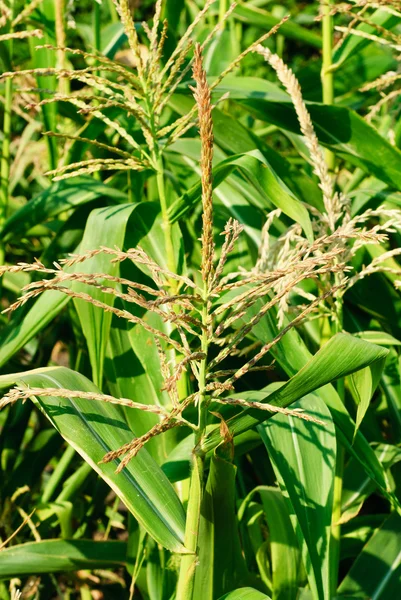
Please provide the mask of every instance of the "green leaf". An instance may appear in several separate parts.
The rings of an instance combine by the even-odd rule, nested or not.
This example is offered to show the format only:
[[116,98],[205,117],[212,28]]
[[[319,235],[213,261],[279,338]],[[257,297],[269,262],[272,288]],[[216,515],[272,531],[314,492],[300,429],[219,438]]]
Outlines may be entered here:
[[[83,239],[80,245],[79,252],[83,254],[87,251],[99,248],[106,243],[111,248],[117,247],[122,248],[124,241],[127,222],[137,205],[127,204],[116,207],[108,207],[94,210],[90,215],[85,228]],[[112,314],[83,300],[74,299],[83,332],[87,342],[94,382],[100,387],[102,386],[104,359],[111,325]],[[85,273],[103,273],[113,275],[117,275],[119,271],[119,264],[112,262],[111,256],[101,253],[96,256],[96,260],[91,259],[77,265],[74,270]],[[80,283],[73,283],[73,291],[89,293],[93,299],[98,300],[110,306],[114,305],[114,296],[106,293],[97,288]],[[108,287],[113,287],[112,283],[108,282]]]
[[330,412],[322,400],[314,395],[310,394],[294,405],[320,420],[323,424],[307,422],[295,417],[278,414],[258,428],[268,451],[278,481],[287,505],[288,511],[301,548],[303,561],[314,598],[321,600],[328,600],[330,596],[330,583],[329,578],[331,525],[336,455],[336,440],[334,424]]
[[[352,419],[335,389],[332,385],[321,387],[317,393],[324,401],[332,414],[339,440],[358,461],[363,467],[365,471],[385,495],[391,498],[392,502],[400,505],[391,493],[385,471],[366,439],[359,430],[354,437],[355,425]],[[292,329],[272,348],[272,355],[287,374],[291,377],[306,366],[311,361],[312,356],[296,329]],[[254,328],[255,335],[263,344],[275,337],[278,332],[276,317],[271,313]],[[364,342],[367,349],[373,348],[368,342]],[[257,311],[259,306],[255,306],[253,311]],[[382,358],[379,353],[377,359]],[[336,355],[334,364],[338,359]],[[249,316],[254,313],[249,312]]]
[[[373,43],[372,40],[355,35],[348,35],[339,49],[333,53],[333,68],[337,69],[344,63],[347,58],[352,57],[358,54],[360,50]],[[380,28],[390,29],[397,25],[401,19],[384,8],[379,8],[369,17],[369,21],[373,24],[363,23],[360,24],[355,28],[359,31],[369,34],[378,35],[377,30],[374,26],[375,24]]]
[[[334,106],[328,106],[318,103],[306,102],[320,143],[334,151],[338,156],[343,158],[367,172],[401,190],[401,152],[387,141],[371,126],[354,111],[344,107]],[[283,130],[299,134],[300,130],[294,107],[289,96],[287,102],[278,99],[277,94],[284,93],[270,82],[258,82],[259,91],[256,98],[245,78],[237,78],[234,84],[232,77],[228,82],[224,80],[219,86],[219,92],[224,93],[229,90],[235,85],[237,98],[242,95],[240,103],[259,119],[276,125]],[[373,156],[371,148],[376,148]]]
[[381,386],[386,397],[390,421],[394,437],[398,442],[401,441],[401,373],[399,356],[395,350],[391,349],[385,365]]
[[[234,12],[234,16],[245,23],[251,24],[262,28],[264,32],[273,27],[281,20],[270,13],[260,8],[252,6],[248,6],[244,3],[237,5]],[[322,40],[317,34],[297,24],[292,19],[283,24],[280,28],[280,34],[290,39],[302,42],[318,49],[322,47]]]
[[4,477],[3,482],[2,494],[4,498],[11,497],[14,492],[25,485],[29,486],[31,490],[37,486],[44,470],[52,458],[58,451],[62,443],[62,439],[53,428],[47,428],[39,431],[24,449],[19,448],[18,462],[11,473],[7,473],[8,478]]
[[[192,451],[196,443],[194,434],[190,434],[177,443],[162,466],[162,469],[171,482],[181,481],[188,478],[190,474]],[[251,430],[234,438],[235,456],[238,457],[249,452],[262,443],[259,436],[256,432]],[[212,430],[215,426],[209,425],[206,430]],[[206,461],[210,460],[211,453],[206,457]]]
[[[139,325],[133,325],[114,318],[109,344],[109,358],[115,373],[115,383],[110,381],[112,389],[117,384],[117,394],[132,398],[142,398],[144,403],[162,406],[170,405],[170,398],[164,389],[164,380],[160,370],[160,357],[153,337]],[[127,223],[124,248],[131,248],[140,244],[141,248],[161,266],[168,268],[166,255],[164,251],[165,243],[159,204],[147,202],[138,204]],[[170,452],[177,444],[177,429],[166,432],[163,436],[150,441],[150,451],[160,464],[165,461]],[[132,411],[126,411],[128,421],[136,435],[145,434],[157,421],[156,416],[149,413],[132,414]],[[142,315],[142,310],[138,313],[133,304],[124,302],[124,308],[144,317],[150,325],[167,335],[170,333],[169,324],[150,311]],[[152,285],[152,281],[135,265],[126,260],[121,266],[121,272],[124,277],[145,284]],[[178,225],[173,225],[172,230],[172,237],[178,268],[184,270],[182,243]],[[175,352],[165,348],[169,360],[175,360]]]
[[[44,68],[55,67],[57,62],[56,51],[42,45],[56,45],[55,32],[55,14],[54,5],[51,0],[44,0],[40,8],[40,16],[41,28],[44,34],[42,39],[31,37],[29,43],[31,49],[32,63],[34,68]],[[56,131],[57,127],[56,119],[57,117],[57,108],[56,103],[49,103],[41,106],[41,113],[44,127],[44,131]],[[55,92],[57,88],[57,79],[53,76],[36,76],[37,83],[37,87],[41,90],[39,96],[41,100],[52,96],[51,91]],[[54,170],[57,166],[58,146],[55,138],[48,138],[47,142],[49,157],[49,167]],[[37,46],[42,46],[41,48],[37,48]],[[45,91],[49,90],[50,94]]]
[[355,336],[365,340],[372,343],[385,346],[397,346],[401,345],[401,341],[397,339],[391,335],[383,331],[362,331],[356,333]]
[[62,309],[69,301],[69,297],[62,293],[51,290],[48,290],[41,295],[21,321],[12,319],[9,325],[2,330],[0,336],[0,366],[5,364],[12,356],[26,344],[57,316]]
[[[339,333],[329,340],[310,360],[302,369],[280,388],[270,394],[263,392],[252,392],[252,398],[259,401],[264,401],[277,406],[285,407],[311,392],[336,380],[383,359],[389,353],[386,349],[364,341],[347,334]],[[230,430],[235,436],[266,420],[271,416],[265,411],[253,409],[248,409],[227,421]],[[217,445],[219,439],[219,433],[217,429],[206,436],[202,446],[205,451]],[[247,399],[251,399],[249,393]]]
[[238,36],[233,21],[228,21],[225,28],[218,31],[209,44],[204,59],[204,68],[208,75],[220,75],[236,58],[241,53],[241,49]]
[[[375,484],[372,480],[365,472],[354,456],[348,462],[344,470],[342,499],[340,523],[346,523],[355,517],[359,512],[365,501],[377,488]],[[377,457],[378,461],[382,464],[384,469],[387,470],[394,464],[401,461],[401,448],[390,444],[372,444],[372,447]]]
[[[181,503],[167,478],[146,450],[142,449],[138,454],[120,474],[115,473],[119,460],[106,464],[99,464],[105,454],[112,450],[116,450],[124,444],[132,441],[132,434],[125,420],[123,412],[119,406],[98,401],[91,401],[73,398],[43,397],[33,398],[33,400],[63,437],[108,484],[124,503],[139,522],[157,542],[174,552],[182,552],[185,526],[185,514]],[[48,387],[87,391],[99,393],[98,388],[82,375],[64,367],[41,369],[0,377],[0,386],[16,382],[32,387]]]
[[[266,196],[269,201],[302,226],[309,240],[313,241],[313,234],[309,214],[305,206],[301,204],[271,167],[266,159],[258,149],[242,154],[232,156],[221,162],[213,169],[213,180],[215,189],[223,181],[237,168],[243,172],[260,193],[262,197]],[[170,206],[169,213],[170,219],[174,222],[180,218],[194,205],[200,201],[202,190],[199,182]]]
[[2,550],[0,565],[0,579],[7,579],[29,575],[35,575],[50,573],[77,571],[83,569],[96,569],[119,568],[124,566],[126,559],[126,543],[117,541],[69,540],[52,539],[38,542],[25,543]]
[[21,403],[10,407],[7,413],[0,414],[4,419],[0,433],[0,468],[2,473],[2,477],[9,479],[13,469],[20,456],[20,452],[22,443],[28,428],[28,425],[32,410],[32,406],[28,403],[23,404]]
[[236,467],[228,460],[218,454],[218,448],[211,460],[210,469],[202,503],[199,530],[199,538],[201,542],[199,550],[199,565],[196,571],[194,594],[193,598],[202,598],[202,600],[212,600],[239,585],[246,583],[248,573],[242,552],[236,516],[236,498],[235,487]]
[[174,570],[168,567],[168,561],[170,557],[165,550],[161,548],[152,540],[148,538],[146,550],[146,571],[147,591],[149,595],[149,600],[166,600],[174,597],[174,592],[176,585],[177,574]]
[[298,580],[301,556],[298,544],[290,518],[286,502],[281,491],[277,488],[260,485],[254,488],[242,502],[239,512],[240,519],[250,501],[256,493],[260,494],[264,510],[264,514],[269,532],[269,544],[271,561],[273,600],[295,600],[298,596]]
[[[133,326],[115,317],[113,320],[108,342],[108,349],[105,366],[105,372],[108,385],[113,395],[117,397],[140,398],[143,403],[152,405],[167,406],[170,402],[168,395],[163,389],[164,382],[160,370],[160,360],[154,340],[140,325]],[[159,464],[163,463],[177,444],[176,435],[178,430],[170,430],[163,435],[148,442],[147,449]],[[158,417],[154,414],[142,411],[134,411],[124,408],[127,420],[132,431],[138,436],[143,435],[157,423]],[[166,324],[157,316],[147,312],[146,318],[148,323],[162,330],[166,330]],[[191,450],[188,455],[189,462]]]
[[110,186],[90,178],[80,177],[68,181],[56,182],[39,194],[35,196],[26,204],[12,215],[6,222],[0,236],[7,241],[16,235],[23,235],[32,227],[75,207],[85,204],[101,197],[107,197],[109,202],[118,203],[127,200],[126,194]]
[[[320,191],[317,185],[298,165],[294,165],[266,144],[238,121],[233,119],[228,115],[217,109],[213,110],[213,125],[215,141],[221,149],[229,155],[246,153],[258,149],[262,154],[279,179],[283,181],[296,197],[320,209],[323,205]],[[175,94],[169,103],[179,114],[184,115],[192,108],[193,102],[190,98],[183,95]],[[170,147],[186,154],[187,150],[182,144],[188,145],[189,140],[180,140]],[[254,86],[254,81],[258,81],[265,85],[265,81],[250,77],[252,81],[250,87]],[[284,93],[275,85],[276,89],[280,94]],[[199,161],[199,151],[195,157]],[[229,78],[225,78],[224,83]]]
[[369,598],[373,600],[385,600],[399,597],[401,573],[401,553],[400,549],[401,529],[401,518],[397,513],[393,513],[373,535],[363,549],[339,587],[338,592],[342,595],[353,595],[358,598]]
[[[116,397],[135,398],[141,398],[144,403],[156,405],[160,404],[159,397],[161,395],[160,388],[156,389],[149,375],[154,371],[160,372],[160,362],[154,370],[155,363],[144,365],[133,351],[128,331],[128,324],[115,317],[112,322],[108,343],[108,347],[105,365],[105,375],[110,392]],[[143,411],[134,411],[124,408],[127,421],[133,433],[137,436],[141,436],[151,429],[158,421],[157,415]],[[166,459],[165,442],[165,435],[147,442],[147,449],[154,459],[160,464]],[[139,334],[142,328],[138,328]]]
[[243,587],[245,588],[240,588],[231,592],[220,597],[219,600],[271,600],[271,598],[265,594],[252,588],[248,587]]
[[357,404],[357,411],[354,438],[359,428],[369,406],[371,400],[380,380],[386,360],[387,356],[385,356],[380,360],[379,360],[368,367],[360,370],[350,375],[349,379],[351,392]]
[[[283,181],[296,197],[318,208],[323,207],[321,196],[321,192],[316,183],[301,169],[293,164],[260,139],[255,134],[228,115],[217,109],[213,110],[213,117],[214,133],[216,141],[223,150],[229,154],[238,154],[247,152],[258,149],[262,154],[272,170],[276,173],[277,177]],[[281,91],[277,86],[277,90]]]
[[[368,82],[372,81],[390,70],[394,70],[396,62],[395,57],[382,46],[372,44],[367,51],[355,53],[343,64],[340,73],[334,77],[334,94],[337,101],[346,106],[353,108],[363,95],[359,91],[362,86]],[[297,71],[297,77],[299,80],[304,98],[310,101],[321,101],[322,95],[320,74],[322,66],[321,61],[309,61],[302,69]]]
[[74,533],[72,525],[73,513],[73,504],[69,501],[59,501],[41,504],[40,508],[35,513],[35,517],[39,519],[39,521],[45,521],[54,515],[57,517],[61,532],[61,536],[66,539],[72,538]]
[[[241,175],[234,172],[214,190],[214,203],[217,217],[221,214],[226,221],[230,216],[243,225],[245,234],[242,243],[252,244],[256,250],[260,246],[261,229],[265,220],[266,207],[264,207],[266,200],[262,199],[254,186],[244,179]],[[185,139],[174,143],[171,152],[166,153],[168,167],[175,175],[178,180],[182,179],[181,173],[189,170],[194,176],[190,178],[185,178],[185,188],[189,189],[197,184],[201,174],[199,160],[200,144],[196,144],[197,140]],[[185,215],[192,207],[191,199],[186,195],[186,201],[181,204],[180,216]],[[225,159],[225,154],[216,145],[214,155],[217,162]],[[175,199],[171,205],[173,211],[173,206],[180,208]],[[268,211],[274,206],[269,202]],[[173,223],[176,217],[174,214]],[[253,263],[249,263],[250,268]]]
[[[49,290],[41,294],[32,307],[26,313],[21,320],[18,313],[0,335],[0,365],[4,364],[31,339],[53,320],[69,301],[69,297],[60,292]],[[136,205],[119,205],[121,206],[97,209],[91,213],[86,226],[84,236],[84,242],[77,251],[97,248],[104,244],[105,239],[102,235],[109,231],[108,245],[118,244],[122,246],[125,234],[125,229],[128,218]],[[99,379],[103,366],[104,340],[109,324],[108,315],[103,319],[102,311],[89,305],[83,306],[78,302],[80,316],[84,319],[83,328],[88,341],[88,346],[94,366],[94,373]],[[111,267],[110,260],[101,254],[78,266],[76,270],[87,272],[104,272],[108,268],[112,271],[115,267]],[[98,290],[91,288],[91,295],[100,297]],[[103,294],[104,299],[110,301],[110,297]],[[95,346],[102,340],[101,347]]]
[[171,29],[175,33],[178,27],[180,19],[181,14],[185,6],[185,0],[166,0],[162,8],[163,19],[167,19],[168,24]]
[[104,27],[102,27],[101,35],[101,39],[102,45],[101,52],[107,57],[112,59],[127,39],[123,24],[120,22],[114,22],[116,23],[111,23]]
[[341,558],[345,559],[349,558],[354,559],[358,556],[369,539],[373,534],[375,529],[381,526],[388,516],[385,514],[368,514],[370,515],[358,516],[346,523],[342,524],[341,529]]

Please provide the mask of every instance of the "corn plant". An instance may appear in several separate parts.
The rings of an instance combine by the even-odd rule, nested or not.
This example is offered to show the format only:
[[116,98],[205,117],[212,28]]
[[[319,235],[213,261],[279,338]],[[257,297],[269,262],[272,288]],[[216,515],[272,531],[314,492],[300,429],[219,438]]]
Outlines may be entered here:
[[[388,72],[389,51],[397,51],[397,3],[321,4],[322,37],[294,23],[284,12],[209,1],[197,11],[195,3],[156,2],[152,22],[135,23],[129,0],[114,0],[94,7],[89,48],[66,47],[67,21],[72,21],[73,5],[31,2],[16,20],[4,3],[5,40],[43,34],[19,31],[23,23],[34,24],[38,10],[55,25],[37,52],[51,58],[48,64],[6,65],[1,79],[5,82],[3,206],[10,204],[2,226],[4,311],[12,316],[2,332],[1,365],[9,361],[0,377],[3,424],[0,439],[2,474],[0,535],[2,595],[14,598],[55,590],[58,597],[110,594],[130,598],[283,598],[386,597],[399,591],[398,540],[400,504],[396,464],[399,460],[398,269],[400,217],[398,200],[400,153],[396,147],[397,73]],[[9,202],[12,128],[7,112],[17,107],[15,98],[28,98],[28,113],[43,121],[50,175],[55,182],[17,210]],[[380,61],[360,87],[373,101],[363,121],[354,110],[334,105],[342,67],[356,55],[365,59],[374,44],[379,45]],[[283,43],[296,39],[313,48],[322,46],[322,97],[317,100],[282,57]],[[262,78],[247,77],[247,65],[255,65],[264,78],[277,77],[282,87]],[[108,33],[101,23],[105,13],[113,23],[113,44],[103,45]],[[127,40],[126,65],[111,54]],[[277,149],[303,157],[298,170]],[[245,42],[231,53],[242,22]],[[396,88],[377,99],[373,94],[392,85]]]

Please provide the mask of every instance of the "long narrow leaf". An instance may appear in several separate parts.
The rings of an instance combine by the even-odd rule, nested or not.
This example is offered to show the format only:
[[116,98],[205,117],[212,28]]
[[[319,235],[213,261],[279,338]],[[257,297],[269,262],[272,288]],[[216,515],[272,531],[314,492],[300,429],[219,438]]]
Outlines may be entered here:
[[84,569],[118,568],[124,566],[126,559],[126,543],[115,541],[69,540],[61,540],[56,539],[22,544],[5,549],[1,552],[0,571],[0,579],[9,579],[26,575],[36,575],[50,573],[76,571]]
[[330,600],[329,568],[330,564],[330,539],[335,468],[336,460],[336,439],[333,421],[330,413],[323,400],[311,394],[294,405],[318,417],[324,424],[309,423],[291,416],[277,415],[259,427],[263,439],[274,467],[275,473],[287,503],[292,523],[302,550],[302,555],[313,597],[319,600]]
[[[301,225],[309,239],[313,239],[312,229],[309,216],[305,206],[300,203],[272,169],[265,158],[258,149],[243,154],[230,157],[220,163],[213,171],[213,179],[215,189],[233,171],[238,168],[248,176],[257,189],[286,214]],[[173,222],[181,217],[193,205],[197,203],[201,196],[201,183],[194,186],[170,207],[170,217]]]
[[400,546],[401,530],[401,517],[394,512],[375,533],[366,545],[338,589],[339,594],[346,596],[364,597],[374,600],[385,600],[398,597],[400,589],[401,567],[401,550]]
[[[311,392],[349,374],[382,360],[389,353],[386,349],[345,334],[340,333],[335,336],[295,375],[289,381],[276,391],[267,396],[264,392],[255,393],[255,400],[267,402],[282,407],[287,406]],[[235,436],[268,419],[269,415],[266,411],[249,409],[229,420],[227,424]],[[219,434],[217,429],[205,438],[203,448],[207,450],[215,446],[219,441]]]
[[[121,248],[124,242],[126,227],[129,218],[137,206],[132,204],[93,210],[86,225],[83,239],[79,249],[80,253],[99,248],[107,241],[107,245],[112,248],[116,246]],[[102,386],[104,360],[106,351],[106,347],[110,329],[112,315],[97,307],[80,299],[74,299],[78,314],[81,322],[81,326],[87,342],[92,367],[93,379],[98,386]],[[95,260],[88,260],[77,266],[77,270],[86,273],[103,273],[113,275],[118,273],[118,263],[112,263],[110,256],[103,254],[98,254]],[[90,293],[93,298],[112,306],[114,302],[114,296],[103,292],[97,288],[90,288]],[[80,292],[82,291],[88,293],[88,288],[85,284],[74,283],[74,290]]]
[[[137,456],[120,474],[116,474],[115,470],[119,463],[119,459],[107,464],[99,464],[105,454],[131,441],[133,436],[125,420],[123,411],[118,405],[72,398],[49,397],[39,396],[34,401],[64,438],[108,484],[121,499],[143,527],[162,545],[175,552],[183,552],[185,517],[183,508],[173,488],[167,478],[146,450],[142,449]],[[0,385],[10,384],[10,379],[31,387],[47,387],[99,392],[98,388],[82,375],[64,367],[42,369],[0,378]]]

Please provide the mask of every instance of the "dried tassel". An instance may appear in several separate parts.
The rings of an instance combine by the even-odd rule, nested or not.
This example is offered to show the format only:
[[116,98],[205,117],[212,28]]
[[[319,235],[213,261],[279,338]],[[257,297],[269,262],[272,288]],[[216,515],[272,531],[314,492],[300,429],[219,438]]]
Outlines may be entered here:
[[333,232],[339,215],[338,197],[334,194],[333,182],[324,159],[310,116],[302,96],[302,92],[299,83],[297,79],[291,70],[278,55],[272,53],[269,49],[259,45],[256,49],[274,69],[279,79],[284,86],[291,97],[299,121],[301,132],[305,137],[305,141],[310,153],[315,172],[319,179],[329,225]]
[[212,281],[213,277],[214,246],[213,235],[213,196],[212,173],[213,147],[213,130],[211,102],[211,95],[203,65],[200,44],[195,45],[195,56],[193,68],[193,73],[194,79],[197,85],[193,90],[195,99],[198,109],[199,123],[199,127],[201,142],[201,171],[203,219],[202,242],[202,265],[201,269],[203,281],[208,284]]

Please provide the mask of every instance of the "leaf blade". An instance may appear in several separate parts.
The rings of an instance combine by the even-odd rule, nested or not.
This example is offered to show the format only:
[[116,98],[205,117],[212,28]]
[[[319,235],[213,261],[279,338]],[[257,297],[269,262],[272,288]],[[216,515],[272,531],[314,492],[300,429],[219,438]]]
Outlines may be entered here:
[[[117,449],[125,443],[131,442],[133,436],[124,418],[124,414],[117,405],[72,398],[38,396],[34,401],[62,436],[109,485],[148,532],[162,545],[175,552],[182,552],[185,527],[185,514],[181,503],[167,478],[145,449],[141,450],[133,461],[117,475],[114,471],[118,463],[99,464],[106,452]],[[64,367],[50,367],[0,378],[0,385],[10,384],[10,379],[31,387],[47,387],[86,391],[98,393],[98,388],[82,375]]]

